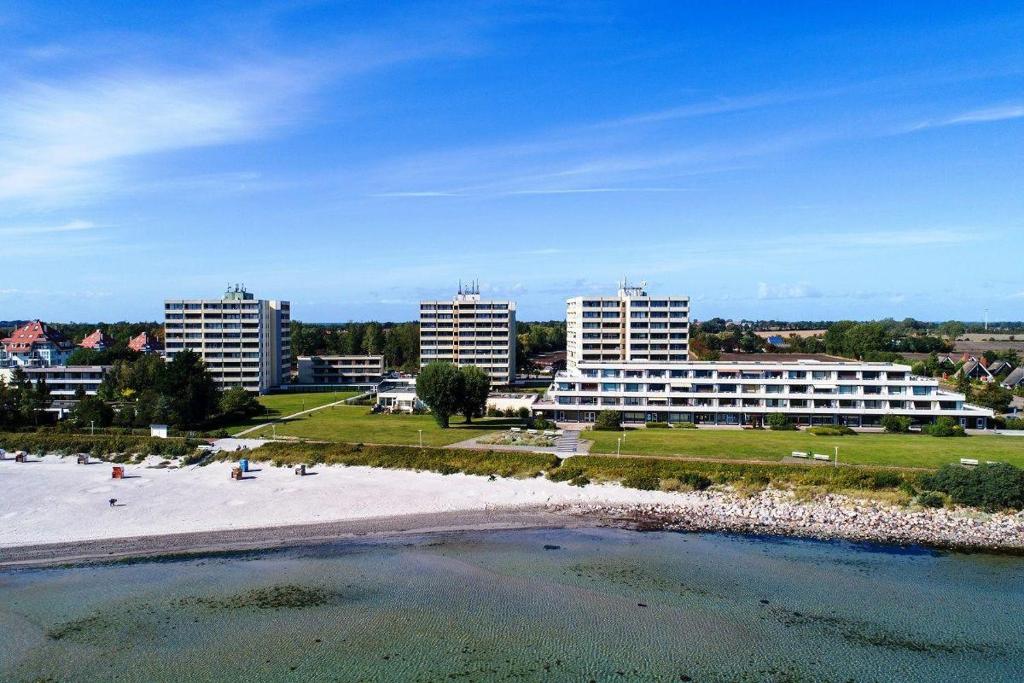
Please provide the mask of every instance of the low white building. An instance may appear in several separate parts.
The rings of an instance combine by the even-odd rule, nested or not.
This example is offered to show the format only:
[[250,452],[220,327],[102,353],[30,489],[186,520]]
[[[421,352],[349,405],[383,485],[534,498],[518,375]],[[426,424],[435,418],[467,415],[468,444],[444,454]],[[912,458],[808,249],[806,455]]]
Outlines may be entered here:
[[428,406],[416,396],[416,378],[400,378],[398,379],[389,379],[381,382],[377,389],[377,406],[389,411],[410,413],[428,410]]
[[346,385],[377,384],[384,375],[384,358],[380,355],[324,355],[322,356],[299,356],[297,360],[297,383],[305,385]]
[[522,408],[531,410],[538,399],[538,395],[534,393],[500,393],[489,395],[487,401],[487,409],[495,409],[503,412],[510,409],[518,411]]
[[619,411],[625,423],[661,422],[724,425],[759,425],[771,413],[783,413],[798,425],[836,424],[858,427],[880,426],[883,417],[891,414],[910,417],[915,424],[927,424],[942,416],[952,417],[966,428],[986,429],[993,415],[991,410],[967,404],[963,395],[942,390],[936,378],[912,376],[909,366],[889,363],[803,361],[787,362],[582,363],[575,369],[557,374],[545,398],[534,405],[534,413],[558,421],[592,423],[601,410]]

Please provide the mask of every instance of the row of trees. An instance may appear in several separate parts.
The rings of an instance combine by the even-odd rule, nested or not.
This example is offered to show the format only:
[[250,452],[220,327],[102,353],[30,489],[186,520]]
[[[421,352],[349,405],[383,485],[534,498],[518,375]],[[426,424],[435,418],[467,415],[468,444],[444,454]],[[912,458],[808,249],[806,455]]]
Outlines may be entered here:
[[29,382],[23,370],[19,367],[14,370],[10,383],[6,383],[0,377],[0,430],[12,430],[38,426],[48,421],[46,411],[51,404],[50,392],[44,381],[35,385]]
[[428,364],[422,369],[417,377],[416,388],[417,395],[430,409],[438,425],[443,428],[448,428],[452,415],[462,414],[468,424],[474,418],[484,416],[490,387],[490,379],[486,372],[476,366],[467,366],[459,367],[451,363],[435,361]]

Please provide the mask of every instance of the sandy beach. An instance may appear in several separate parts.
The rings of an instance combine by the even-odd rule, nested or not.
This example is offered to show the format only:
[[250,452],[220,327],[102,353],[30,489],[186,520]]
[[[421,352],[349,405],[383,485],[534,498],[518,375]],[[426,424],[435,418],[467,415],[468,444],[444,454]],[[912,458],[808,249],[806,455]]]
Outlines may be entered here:
[[1024,513],[987,514],[967,509],[912,509],[830,495],[811,501],[796,500],[789,492],[770,490],[744,497],[726,491],[682,492],[641,491],[610,484],[576,487],[543,479],[504,479],[358,467],[320,466],[302,478],[289,469],[256,462],[243,481],[229,479],[232,464],[217,462],[205,466],[174,469],[156,467],[157,459],[126,467],[126,479],[113,480],[109,463],[77,465],[74,459],[49,456],[26,463],[0,462],[0,566],[95,560],[147,554],[253,549],[322,541],[360,535],[493,528],[604,525],[696,531],[718,531],[932,545],[938,547],[1017,550],[1024,548]]

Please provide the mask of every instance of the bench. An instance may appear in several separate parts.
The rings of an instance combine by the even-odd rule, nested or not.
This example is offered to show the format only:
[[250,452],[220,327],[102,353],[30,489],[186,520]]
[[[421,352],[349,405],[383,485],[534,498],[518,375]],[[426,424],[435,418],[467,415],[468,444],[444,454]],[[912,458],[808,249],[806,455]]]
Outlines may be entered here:
[[791,452],[791,457],[796,458],[805,458],[805,459],[809,457],[808,453],[804,452],[796,451]]
[[977,466],[980,464],[978,459],[964,458],[960,458],[960,464],[964,466]]
[[511,429],[510,427],[510,432],[514,433],[518,433],[522,432],[522,429],[518,427],[512,427]]
[[528,429],[527,432],[527,434],[534,435],[538,435],[539,433],[539,431],[535,429]]
[[821,454],[813,453],[813,459],[820,461],[831,461],[831,456],[825,454]]

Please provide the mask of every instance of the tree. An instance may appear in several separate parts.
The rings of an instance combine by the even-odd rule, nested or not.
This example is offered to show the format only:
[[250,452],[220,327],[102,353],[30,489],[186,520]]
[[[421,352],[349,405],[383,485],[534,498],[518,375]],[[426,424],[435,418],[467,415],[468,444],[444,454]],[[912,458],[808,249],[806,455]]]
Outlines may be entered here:
[[765,422],[770,429],[777,431],[788,430],[792,428],[789,418],[786,414],[777,412],[767,415]]
[[464,376],[456,366],[450,363],[435,361],[427,364],[417,376],[416,389],[417,396],[430,408],[437,424],[442,428],[448,428],[451,415],[457,413],[463,405],[464,383]]
[[107,403],[97,396],[83,396],[71,411],[70,417],[75,425],[80,428],[93,426],[100,427],[108,427],[112,424],[114,416],[113,410]]
[[1009,409],[1009,406],[1012,399],[1012,392],[1002,387],[998,384],[994,382],[986,383],[983,388],[975,393],[971,400],[977,405],[989,408],[998,414],[1006,413]]
[[963,371],[961,366],[959,374],[956,377],[956,388],[957,392],[963,394],[965,398],[970,399],[972,392],[972,384],[969,376]]
[[621,414],[617,411],[609,410],[605,410],[598,413],[595,420],[594,429],[600,431],[617,431],[621,429]]
[[219,405],[220,411],[223,416],[233,418],[247,418],[258,414],[264,410],[255,395],[241,387],[234,387],[221,394]]
[[482,417],[485,411],[490,388],[490,379],[486,372],[475,366],[465,366],[460,369],[463,384],[461,402],[459,409],[468,424],[473,417]]
[[161,396],[169,399],[171,406],[171,418],[173,423],[188,426],[198,425],[210,418],[219,407],[219,391],[201,358],[193,351],[187,349],[176,354],[167,365],[158,389]]

